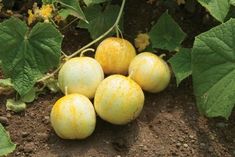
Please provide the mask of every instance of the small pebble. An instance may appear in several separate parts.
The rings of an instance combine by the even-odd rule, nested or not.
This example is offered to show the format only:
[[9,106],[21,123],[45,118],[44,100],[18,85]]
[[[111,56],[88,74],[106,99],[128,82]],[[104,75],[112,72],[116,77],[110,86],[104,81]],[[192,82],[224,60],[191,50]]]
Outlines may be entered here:
[[189,137],[190,139],[194,139],[194,136],[193,135],[189,135]]
[[11,114],[9,113],[7,113],[6,117],[9,118],[11,117]]
[[192,143],[195,143],[195,140],[191,140]]
[[44,118],[45,120],[49,120],[51,118],[49,116],[45,116]]
[[187,148],[189,147],[188,144],[183,144],[184,147]]
[[18,149],[19,151],[23,151],[24,149],[23,145],[19,145]]
[[37,133],[38,138],[42,141],[47,140],[49,135],[46,133]]
[[116,157],[121,157],[121,155],[117,155]]
[[24,150],[25,153],[30,153],[34,151],[35,146],[33,142],[31,142],[26,144],[25,143]]
[[182,146],[180,145],[182,144],[178,142],[176,145],[178,147]]
[[15,155],[18,156],[20,155],[20,152],[16,152]]
[[9,121],[7,117],[1,116],[0,117],[0,123],[1,123],[6,126],[9,125]]
[[27,132],[22,132],[21,135],[24,139],[26,137],[30,134]]
[[211,140],[215,140],[215,136],[211,135],[210,138]]
[[144,146],[143,149],[144,151],[148,151],[148,147],[146,146]]
[[43,120],[41,121],[45,124],[49,124],[50,122],[50,117],[49,116],[45,116]]
[[184,139],[180,137],[178,140],[181,142],[185,141],[184,140]]

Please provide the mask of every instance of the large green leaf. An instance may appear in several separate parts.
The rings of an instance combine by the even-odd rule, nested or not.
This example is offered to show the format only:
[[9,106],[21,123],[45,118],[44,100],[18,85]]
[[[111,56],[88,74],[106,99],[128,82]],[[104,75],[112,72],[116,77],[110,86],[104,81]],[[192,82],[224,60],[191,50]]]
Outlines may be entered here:
[[5,75],[10,78],[17,92],[22,96],[30,91],[34,85],[37,79],[50,69],[58,65],[60,60],[62,36],[57,29],[52,26],[52,24],[46,23],[37,23],[30,31],[24,22],[16,18],[11,18],[8,20],[6,20],[0,24],[0,60],[2,60],[2,68]]
[[214,18],[221,22],[223,22],[228,12],[229,12],[230,5],[229,1],[231,0],[198,0],[199,3],[207,9]]
[[87,22],[86,18],[80,6],[79,0],[58,0],[63,7],[65,7],[65,8],[69,13],[69,14],[85,21],[86,22]]
[[220,116],[228,118],[234,106],[235,102],[235,20],[233,18],[227,22],[216,27],[207,32],[197,36],[193,47],[192,58],[192,71],[194,90],[196,97],[198,106],[200,111],[209,117],[215,117]]
[[169,61],[169,63],[170,63],[176,78],[177,84],[178,86],[180,83],[180,82],[189,76],[190,76],[192,72],[191,67],[191,49],[190,49],[182,48],[184,49],[180,49],[180,51],[175,54]]
[[0,122],[0,156],[5,156],[14,151],[16,147],[17,146],[13,143],[12,142],[9,136],[9,135],[4,128]]
[[[82,28],[86,28],[90,32],[92,39],[95,39],[105,32],[114,24],[119,12],[120,8],[118,5],[110,5],[103,11],[102,12],[102,7],[98,5],[94,5],[94,6],[89,7],[86,9],[84,11],[85,14],[89,23],[89,24],[86,23],[82,21],[79,21],[78,27]],[[122,26],[122,21],[120,23]],[[112,33],[114,33],[113,31]]]
[[101,3],[108,1],[110,0],[83,0],[86,5],[88,6]]
[[159,19],[157,23],[154,25],[149,33],[150,38],[153,48],[158,48],[167,50],[172,51],[179,47],[180,47],[181,42],[183,41],[186,35],[181,29],[177,23],[174,20],[168,13],[167,10]]

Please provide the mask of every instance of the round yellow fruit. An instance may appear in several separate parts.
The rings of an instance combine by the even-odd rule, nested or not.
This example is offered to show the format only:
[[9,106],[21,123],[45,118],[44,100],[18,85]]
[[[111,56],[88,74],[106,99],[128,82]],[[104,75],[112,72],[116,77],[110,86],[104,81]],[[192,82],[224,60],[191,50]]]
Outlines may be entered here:
[[130,78],[131,78],[139,84],[143,90],[150,92],[155,93],[159,92],[165,89],[168,85],[170,81],[171,76],[169,67],[165,61],[161,58],[149,52],[143,52],[136,56],[132,61],[129,68],[129,72]]
[[91,135],[93,132],[95,128],[96,122],[96,116],[94,108],[92,104],[88,98],[82,95],[78,94],[70,94],[59,99],[55,104],[52,109],[50,116],[51,124],[55,131],[58,136],[64,139],[83,139]]
[[95,95],[94,102],[95,109],[98,115],[103,119],[113,124],[117,124],[120,125],[125,124],[137,118],[140,113],[142,110],[144,103],[144,94],[140,86],[131,79],[127,77],[120,75],[111,75],[102,81],[100,85],[98,87]]
[[75,57],[66,62],[62,67],[59,72],[58,79],[59,86],[63,93],[68,94],[76,93],[84,95],[88,97],[89,98],[93,98],[95,94],[97,88],[99,84],[104,78],[104,74],[102,68],[98,62],[94,59],[90,57]]
[[128,73],[128,68],[131,61],[136,55],[136,53],[135,49],[132,44],[128,41],[124,39],[115,37],[109,37],[101,42],[97,48],[95,56],[95,58],[101,65],[103,69],[105,74],[122,74],[124,75]]

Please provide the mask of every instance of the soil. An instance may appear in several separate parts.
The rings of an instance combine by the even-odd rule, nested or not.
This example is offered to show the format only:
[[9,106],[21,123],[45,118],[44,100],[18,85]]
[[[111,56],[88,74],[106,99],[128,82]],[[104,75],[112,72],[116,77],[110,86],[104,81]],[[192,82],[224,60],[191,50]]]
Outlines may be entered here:
[[[194,98],[191,78],[187,79],[177,88],[173,77],[171,83],[166,90],[160,93],[156,94],[145,93],[146,98],[144,108],[139,118],[127,125],[123,126],[118,126],[112,125],[98,118],[95,132],[90,137],[85,140],[62,140],[55,134],[50,124],[49,115],[52,107],[56,100],[60,98],[62,94],[54,94],[47,91],[44,95],[40,95],[38,99],[29,105],[26,111],[18,114],[11,112],[5,110],[5,103],[8,96],[0,96],[0,116],[5,117],[5,125],[10,134],[12,139],[17,145],[17,149],[8,157],[13,157],[17,156],[22,157],[26,156],[39,157],[45,156],[46,157],[109,157],[137,157],[178,156],[182,157],[186,156],[193,157],[230,157],[235,156],[235,112],[233,112],[229,120],[219,119],[221,118],[209,119],[200,115],[196,107],[196,103]],[[184,42],[185,47],[192,47],[193,40],[196,35],[207,30],[216,23],[210,17],[205,20],[206,12],[200,6],[196,6],[196,11],[192,13],[188,11],[182,5],[173,10],[167,6],[159,5],[157,1],[152,5],[148,4],[143,0],[128,0],[125,12],[125,37],[132,42],[136,35],[140,31],[144,32],[150,28],[150,23],[157,20],[160,15],[167,9],[181,26],[185,32],[189,35]],[[63,31],[65,38],[62,48],[67,52],[72,52],[89,41],[88,34],[86,31],[76,29],[72,26]]]

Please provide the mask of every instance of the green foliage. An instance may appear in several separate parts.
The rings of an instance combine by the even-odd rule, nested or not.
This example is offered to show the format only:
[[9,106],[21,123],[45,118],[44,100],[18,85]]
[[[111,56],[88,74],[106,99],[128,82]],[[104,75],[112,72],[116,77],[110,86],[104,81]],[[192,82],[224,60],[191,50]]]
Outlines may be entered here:
[[36,89],[34,88],[33,87],[30,91],[23,96],[22,96],[20,100],[24,102],[29,103],[34,101],[36,97]]
[[62,5],[69,14],[70,15],[74,16],[85,21],[86,22],[87,22],[86,18],[80,6],[80,4],[78,0],[59,0],[58,2]]
[[10,78],[6,79],[0,79],[0,87],[13,87],[13,83],[12,85],[11,80]]
[[[230,4],[229,2],[230,0],[197,0],[200,4],[206,8],[214,18],[221,22],[224,22],[224,20],[228,12],[229,12]],[[234,0],[231,0],[232,3],[233,3]]]
[[26,105],[25,102],[24,102],[20,100],[14,101],[16,100],[11,99],[7,99],[6,106],[7,110],[9,110],[18,113],[16,112],[21,112],[25,110],[26,109]]
[[89,6],[101,3],[109,1],[110,0],[83,0],[86,5]]
[[191,65],[191,49],[182,48],[182,49],[173,56],[169,61],[169,62],[171,65],[173,72],[175,73],[177,84],[178,86],[180,83],[180,82],[192,74]]
[[42,0],[43,4],[55,4],[59,3],[60,5],[60,7],[59,7],[56,5],[55,5],[58,10],[58,14],[63,18],[63,20],[67,18],[70,14],[71,15],[78,18],[78,19],[85,20],[83,21],[87,22],[86,18],[80,5],[79,0]]
[[0,156],[5,156],[14,151],[16,147],[16,146],[11,140],[9,135],[0,122]]
[[61,16],[64,21],[70,14],[70,11],[66,9],[61,9],[58,11],[58,16],[59,14],[60,18]]
[[[79,21],[78,27],[88,29],[93,40],[94,39],[95,39],[101,35],[109,29],[115,22],[116,18],[118,15],[120,8],[119,6],[115,5],[108,5],[105,9],[104,11],[103,11],[101,6],[97,5],[95,5],[85,9],[84,12],[86,16],[89,23],[85,23],[84,21]],[[115,32],[114,30],[110,35],[114,34]]]
[[62,36],[51,24],[47,23],[37,23],[30,31],[24,22],[16,18],[11,18],[8,20],[6,20],[0,24],[0,60],[2,60],[2,68],[5,75],[11,79],[15,89],[22,97],[26,94],[31,90],[38,79],[46,72],[50,69],[59,65],[60,59]]
[[193,47],[192,56],[192,71],[194,90],[196,97],[199,110],[207,116],[212,117],[222,116],[223,117],[228,118],[234,106],[235,100],[235,50],[234,44],[235,42],[235,19],[232,19],[227,22],[216,27],[207,32],[197,36]]
[[186,35],[179,26],[174,20],[168,13],[169,12],[165,12],[159,19],[157,23],[154,25],[149,33],[150,38],[152,45],[153,48],[157,48],[173,51],[180,47],[181,43],[184,39]]

